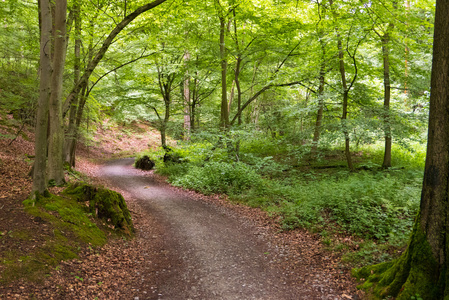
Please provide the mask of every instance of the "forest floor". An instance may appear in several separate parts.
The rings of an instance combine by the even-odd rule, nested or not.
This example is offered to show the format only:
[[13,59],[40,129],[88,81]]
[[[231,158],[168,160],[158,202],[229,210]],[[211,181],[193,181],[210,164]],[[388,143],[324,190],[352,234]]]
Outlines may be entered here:
[[[18,280],[0,285],[0,299],[356,299],[364,297],[356,289],[348,268],[341,267],[339,254],[326,250],[319,235],[302,230],[282,231],[275,217],[271,217],[262,210],[231,203],[221,196],[206,196],[172,187],[165,183],[164,179],[151,172],[144,172],[132,169],[130,159],[107,162],[107,158],[120,158],[158,145],[157,133],[141,123],[131,127],[102,126],[91,139],[89,148],[80,144],[78,153],[77,170],[89,176],[94,182],[119,191],[124,195],[132,214],[137,233],[133,240],[113,239],[105,246],[95,249],[87,247],[81,250],[79,258],[63,262],[41,281],[33,282]],[[10,145],[11,138],[1,138],[11,134],[6,127],[0,127],[0,256],[13,250],[26,254],[43,243],[53,230],[23,211],[22,201],[30,195],[31,181],[28,174],[31,162],[30,156],[34,155],[32,132],[20,136]],[[14,239],[14,233],[32,232],[32,239]],[[60,192],[61,188],[53,188],[52,193]]]

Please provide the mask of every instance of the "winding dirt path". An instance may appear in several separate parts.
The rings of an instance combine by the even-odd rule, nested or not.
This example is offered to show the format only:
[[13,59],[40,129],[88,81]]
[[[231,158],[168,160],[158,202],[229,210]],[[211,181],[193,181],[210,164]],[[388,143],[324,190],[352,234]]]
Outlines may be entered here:
[[[256,227],[226,208],[190,197],[188,193],[171,188],[166,184],[159,182],[145,172],[132,168],[133,159],[122,159],[108,163],[102,169],[102,176],[115,186],[131,195],[142,209],[142,215],[151,215],[163,229],[161,233],[169,261],[167,268],[161,269],[157,290],[157,299],[302,299],[340,299],[328,288],[316,288],[316,284],[301,277],[301,270],[288,274],[277,267],[275,260],[283,255],[278,247],[274,246],[259,233]],[[142,232],[139,238],[145,238]]]

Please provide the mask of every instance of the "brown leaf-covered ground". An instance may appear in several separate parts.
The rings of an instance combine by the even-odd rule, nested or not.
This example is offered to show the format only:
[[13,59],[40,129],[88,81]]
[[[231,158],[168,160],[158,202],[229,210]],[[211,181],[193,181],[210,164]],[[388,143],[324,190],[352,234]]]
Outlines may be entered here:
[[[21,280],[0,286],[0,299],[167,299],[160,292],[160,287],[172,278],[175,272],[185,269],[184,261],[171,250],[177,247],[176,242],[166,237],[167,230],[157,217],[143,207],[142,203],[127,191],[118,189],[124,196],[132,213],[137,233],[134,240],[112,240],[106,245],[99,249],[86,248],[82,250],[78,259],[63,262],[38,284]],[[167,186],[169,188],[198,201],[226,209],[236,219],[246,222],[273,248],[278,249],[273,261],[280,270],[293,281],[288,284],[297,285],[305,284],[313,285],[312,292],[301,298],[320,299],[323,293],[332,290],[325,299],[354,299],[358,298],[354,283],[349,274],[349,270],[340,267],[340,257],[336,254],[325,250],[318,235],[311,234],[303,230],[281,231],[276,219],[257,209],[231,203],[224,197],[218,195],[209,197]],[[27,132],[28,140],[20,136],[9,146],[10,139],[0,139],[0,255],[9,251],[19,251],[25,254],[42,244],[51,233],[52,229],[40,223],[24,212],[21,203],[30,193],[31,182],[28,176],[31,160],[29,156],[34,155],[32,133]],[[133,128],[116,128],[110,131],[109,125],[99,127],[88,148],[80,144],[78,151],[77,169],[91,177],[95,182],[118,190],[111,183],[103,178],[101,166],[105,159],[133,153],[158,145],[158,134],[145,125],[135,123]],[[19,241],[8,236],[25,230],[33,233],[31,239]],[[148,176],[164,185],[163,179],[148,171],[142,176]],[[9,134],[5,126],[0,126],[0,134]]]

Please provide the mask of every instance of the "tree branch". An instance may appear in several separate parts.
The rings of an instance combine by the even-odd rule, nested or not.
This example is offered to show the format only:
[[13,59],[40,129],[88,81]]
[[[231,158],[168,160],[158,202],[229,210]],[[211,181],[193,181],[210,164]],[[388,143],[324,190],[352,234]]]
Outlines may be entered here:
[[82,88],[87,85],[89,79],[92,73],[102,59],[115,38],[125,27],[141,14],[165,2],[167,0],[155,0],[155,1],[142,6],[138,8],[133,12],[126,16],[110,33],[103,43],[102,47],[98,51],[94,58],[90,62],[87,67],[82,77],[78,83],[74,87],[68,96],[64,104],[63,109],[63,118],[67,113],[71,104],[79,93]]

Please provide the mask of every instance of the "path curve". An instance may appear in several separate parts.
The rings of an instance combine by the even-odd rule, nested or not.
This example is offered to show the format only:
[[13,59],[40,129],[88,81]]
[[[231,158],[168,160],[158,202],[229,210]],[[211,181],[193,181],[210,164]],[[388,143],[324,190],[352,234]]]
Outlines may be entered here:
[[310,287],[284,275],[273,263],[277,250],[259,234],[254,226],[235,216],[226,208],[192,198],[186,193],[172,189],[167,185],[157,181],[146,173],[132,167],[133,159],[122,159],[110,162],[102,168],[102,174],[114,185],[130,194],[146,212],[154,216],[164,229],[163,238],[169,247],[170,255],[180,258],[181,263],[173,264],[168,271],[170,275],[158,288],[158,299],[270,299],[329,299],[323,295],[313,294]]

